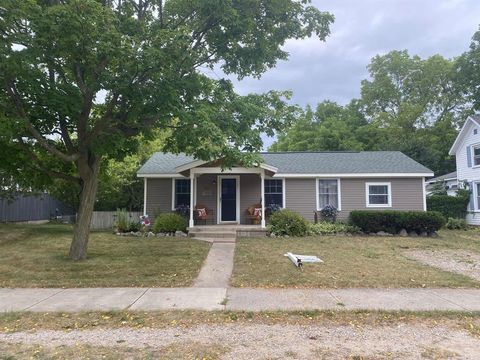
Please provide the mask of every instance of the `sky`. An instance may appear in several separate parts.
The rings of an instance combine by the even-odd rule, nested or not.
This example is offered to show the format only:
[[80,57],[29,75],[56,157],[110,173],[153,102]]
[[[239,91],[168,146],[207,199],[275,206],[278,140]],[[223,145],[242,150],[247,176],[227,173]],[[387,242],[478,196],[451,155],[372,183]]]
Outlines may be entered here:
[[[283,48],[290,53],[289,60],[280,62],[259,79],[248,78],[239,82],[233,79],[237,92],[241,94],[265,92],[272,89],[293,91],[292,102],[304,106],[309,104],[314,106],[321,101],[330,100],[345,104],[355,97],[359,97],[361,80],[368,78],[367,66],[374,55],[387,53],[392,50],[408,50],[410,54],[424,57],[439,54],[449,58],[456,57],[468,49],[471,38],[480,25],[480,0],[314,0],[313,4],[322,11],[330,11],[335,17],[335,22],[331,28],[331,34],[324,43],[315,38],[288,41]],[[222,77],[219,71],[215,71],[211,76]],[[265,138],[267,147],[273,140]]]
[[303,105],[309,104],[314,105],[326,99],[344,104],[359,96],[361,80],[368,77],[367,67],[372,57],[378,54],[385,54],[392,50],[408,50],[410,54],[424,57],[439,54],[449,58],[457,56],[468,49],[471,38],[480,25],[480,0],[314,0],[313,4],[322,11],[330,11],[336,18],[331,30],[331,34],[324,43],[315,38],[288,41],[283,48],[290,53],[289,60],[280,62],[260,79],[246,79],[240,82],[235,81],[237,91],[242,94],[272,90],[293,90],[293,102]]

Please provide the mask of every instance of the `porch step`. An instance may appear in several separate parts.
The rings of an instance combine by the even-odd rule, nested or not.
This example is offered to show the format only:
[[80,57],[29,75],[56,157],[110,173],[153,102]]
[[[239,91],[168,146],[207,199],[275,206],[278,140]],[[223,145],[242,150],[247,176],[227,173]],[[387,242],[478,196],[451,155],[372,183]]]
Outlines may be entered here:
[[189,232],[189,236],[193,237],[202,236],[200,237],[219,238],[235,238],[236,236],[236,231],[234,232],[221,232],[201,231],[192,230],[190,231]]
[[214,243],[235,243],[237,235],[237,230],[235,227],[219,226],[198,226],[191,228],[190,227],[188,235],[193,238],[199,240],[206,241]]

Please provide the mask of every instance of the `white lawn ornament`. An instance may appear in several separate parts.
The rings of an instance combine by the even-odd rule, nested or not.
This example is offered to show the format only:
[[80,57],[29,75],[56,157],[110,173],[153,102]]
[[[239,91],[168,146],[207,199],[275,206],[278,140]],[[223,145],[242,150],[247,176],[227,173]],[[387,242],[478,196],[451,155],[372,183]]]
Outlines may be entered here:
[[293,263],[295,266],[301,268],[303,265],[303,263],[323,263],[323,260],[322,260],[316,256],[303,255],[299,255],[291,253],[292,252],[287,252],[284,256],[289,258]]

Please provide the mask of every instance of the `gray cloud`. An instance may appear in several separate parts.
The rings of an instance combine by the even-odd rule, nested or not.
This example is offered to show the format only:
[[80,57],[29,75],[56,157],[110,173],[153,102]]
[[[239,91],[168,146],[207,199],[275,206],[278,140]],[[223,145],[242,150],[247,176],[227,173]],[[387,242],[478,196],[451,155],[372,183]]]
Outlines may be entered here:
[[286,42],[285,48],[290,54],[289,60],[280,62],[275,68],[270,70],[260,79],[247,78],[239,82],[232,78],[238,92],[244,94],[251,92],[263,92],[272,89],[294,91],[293,102],[303,105],[316,103],[328,99],[343,103],[359,95],[360,81],[369,76],[366,67],[374,55],[386,53],[395,49],[401,50],[406,49],[411,53],[426,57],[437,53],[447,57],[455,57],[468,49],[471,37],[480,24],[480,0],[345,0],[314,0],[314,4],[320,9],[332,12],[336,18],[331,35],[325,43],[315,39],[310,39]]
[[[293,102],[304,106],[308,104],[314,105],[324,100],[332,100],[344,104],[353,98],[359,96],[361,80],[368,77],[367,66],[373,56],[395,50],[407,49],[409,53],[425,57],[437,54],[452,58],[467,50],[472,36],[480,24],[480,1],[475,0],[314,0],[314,5],[320,9],[333,13],[336,18],[331,35],[324,43],[316,39],[310,39],[287,42],[284,47],[290,54],[289,60],[280,62],[275,68],[270,70],[260,79],[247,78],[239,82],[232,78],[239,93],[264,92],[272,89],[293,91]],[[271,143],[272,139],[266,139],[266,146]],[[223,76],[217,71],[215,76]]]

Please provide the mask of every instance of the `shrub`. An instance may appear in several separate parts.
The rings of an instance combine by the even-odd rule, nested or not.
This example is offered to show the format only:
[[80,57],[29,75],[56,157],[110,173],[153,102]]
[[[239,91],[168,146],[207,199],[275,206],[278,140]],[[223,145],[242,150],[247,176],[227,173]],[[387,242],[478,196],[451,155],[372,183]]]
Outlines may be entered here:
[[356,226],[365,232],[369,233],[382,231],[390,233],[396,233],[403,229],[409,231],[414,231],[418,233],[424,232],[431,233],[440,229],[445,223],[445,219],[441,213],[430,211],[426,212],[420,211],[378,211],[358,210],[350,212],[350,221],[352,225]]
[[291,236],[305,236],[307,232],[308,228],[308,224],[307,220],[297,213],[293,211],[287,209],[283,209],[272,214],[269,219],[269,231],[274,234],[278,236],[282,236],[286,235]]
[[156,234],[161,232],[166,233],[171,233],[177,231],[181,231],[185,232],[187,227],[187,221],[185,217],[176,213],[164,213],[157,216],[154,223],[153,230]]
[[427,197],[427,209],[430,211],[437,211],[443,214],[447,218],[465,218],[469,201],[470,194],[469,191],[459,189],[456,196],[440,195],[432,195]]
[[449,218],[445,226],[447,229],[454,230],[466,230],[468,229],[468,225],[465,219]]
[[356,233],[361,230],[357,227],[352,225],[336,222],[338,223],[326,222],[320,222],[318,223],[309,225],[308,232],[309,235],[329,235],[343,233]]
[[136,232],[140,230],[140,225],[139,223],[134,221],[130,221],[128,213],[125,209],[117,209],[116,214],[116,219],[115,223],[116,231],[121,233],[133,231]]
[[322,218],[323,219],[330,222],[335,222],[337,217],[338,211],[335,207],[331,205],[327,205],[321,210],[320,211]]

